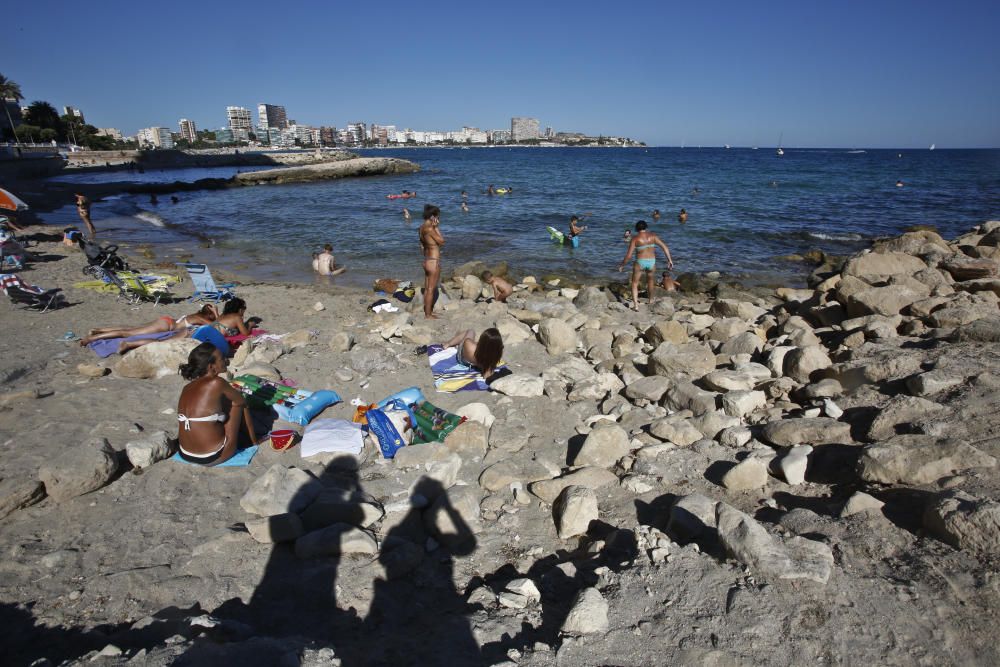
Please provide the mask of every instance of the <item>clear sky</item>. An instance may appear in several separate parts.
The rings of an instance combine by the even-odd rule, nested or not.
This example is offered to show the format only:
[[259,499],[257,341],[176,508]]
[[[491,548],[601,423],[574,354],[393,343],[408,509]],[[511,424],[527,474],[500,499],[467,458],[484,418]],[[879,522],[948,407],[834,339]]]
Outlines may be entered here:
[[156,124],[174,129],[183,116],[204,130],[224,126],[226,105],[254,107],[259,101],[286,106],[290,118],[313,126],[362,121],[428,130],[509,128],[511,115],[536,116],[543,128],[631,136],[653,145],[776,145],[814,147],[1000,147],[1000,3],[996,0],[911,0],[632,2],[398,2],[354,3],[198,2],[142,3],[113,1],[85,2],[9,2],[2,11],[0,73],[19,83],[27,99],[81,107],[89,123],[130,132]]

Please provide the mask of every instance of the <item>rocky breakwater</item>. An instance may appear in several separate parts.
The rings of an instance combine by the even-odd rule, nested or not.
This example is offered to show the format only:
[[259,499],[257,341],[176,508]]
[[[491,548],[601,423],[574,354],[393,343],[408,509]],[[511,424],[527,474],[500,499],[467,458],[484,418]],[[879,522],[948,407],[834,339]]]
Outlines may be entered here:
[[396,158],[356,157],[350,159],[320,162],[238,174],[230,181],[236,185],[255,185],[293,183],[336,179],[340,178],[377,175],[411,173],[419,171],[419,166],[409,161]]
[[[523,276],[507,304],[476,301],[489,293],[472,265],[455,272],[438,303],[441,321],[422,320],[419,297],[399,313],[346,314],[333,331],[299,332],[274,343],[246,344],[232,364],[238,373],[254,366],[272,375],[360,384],[376,397],[418,383],[437,405],[469,418],[441,442],[404,447],[389,461],[368,441],[360,456],[314,461],[263,450],[250,468],[228,486],[248,535],[233,532],[191,549],[193,556],[161,583],[168,592],[189,574],[219,584],[183,589],[213,613],[163,628],[170,642],[143,645],[148,664],[166,664],[181,654],[294,656],[304,664],[351,663],[360,654],[371,664],[718,664],[889,663],[994,664],[1000,659],[993,638],[1000,593],[991,583],[1000,554],[1000,451],[999,223],[987,223],[950,243],[930,231],[906,234],[810,276],[809,289],[780,289],[762,297],[730,288],[724,300],[696,293],[671,295],[635,313],[600,287],[571,288]],[[411,355],[408,346],[430,343],[457,327],[496,326],[503,334],[510,375],[492,383],[493,393],[431,394],[425,359]],[[76,452],[96,474],[67,489],[59,470],[82,468],[76,461],[54,461],[38,479],[63,502],[113,480],[104,442]],[[160,435],[131,449],[147,479],[157,480]],[[36,484],[5,503],[15,517],[42,495]],[[137,594],[109,576],[99,583],[104,596]],[[251,603],[237,615],[220,602],[238,593]],[[336,601],[321,603],[332,584],[335,571]]]

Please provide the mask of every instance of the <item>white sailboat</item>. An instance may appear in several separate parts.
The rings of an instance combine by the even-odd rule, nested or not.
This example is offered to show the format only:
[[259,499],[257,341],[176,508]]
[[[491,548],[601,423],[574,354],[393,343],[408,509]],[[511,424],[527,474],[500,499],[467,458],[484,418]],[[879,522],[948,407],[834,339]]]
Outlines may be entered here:
[[784,151],[782,147],[783,133],[779,136],[779,144],[776,151],[776,155],[780,157],[784,155]]
[[929,148],[929,150],[933,151],[934,149],[935,151],[936,145],[932,143]]

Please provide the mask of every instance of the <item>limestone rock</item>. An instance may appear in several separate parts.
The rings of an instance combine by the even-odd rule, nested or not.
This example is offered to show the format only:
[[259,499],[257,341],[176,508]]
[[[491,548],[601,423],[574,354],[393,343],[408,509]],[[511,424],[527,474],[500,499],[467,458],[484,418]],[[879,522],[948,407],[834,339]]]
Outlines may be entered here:
[[995,458],[961,441],[954,439],[937,440],[931,436],[913,435],[900,435],[879,444],[866,446],[863,450],[858,465],[861,478],[866,481],[887,484],[912,484],[917,485],[931,483],[965,469],[997,466]]
[[538,481],[529,485],[530,492],[540,499],[547,503],[553,503],[566,486],[575,485],[595,489],[617,482],[618,478],[611,472],[602,468],[584,467],[557,478]]
[[764,342],[755,332],[743,332],[729,339],[720,347],[719,353],[733,356],[741,354],[754,354],[758,352],[762,349]]
[[491,389],[505,395],[515,397],[539,397],[544,395],[545,381],[540,377],[532,377],[521,375],[513,374],[498,379],[492,382]]
[[540,340],[550,355],[555,355],[574,352],[577,348],[578,338],[575,330],[562,320],[550,317],[542,320],[539,326],[538,334]]
[[898,379],[919,372],[922,359],[920,355],[904,352],[892,351],[877,358],[860,364],[836,364],[827,369],[827,377],[839,381],[845,390],[851,391],[865,384],[874,384],[890,380]]
[[500,333],[505,345],[510,346],[532,339],[534,336],[530,328],[526,325],[513,318],[508,317],[496,322],[496,327]]
[[908,390],[915,396],[925,396],[935,394],[960,385],[963,381],[962,377],[953,375],[936,369],[907,378],[906,385]]
[[316,338],[317,332],[306,329],[301,329],[290,333],[282,337],[281,342],[287,349],[296,349],[311,344]]
[[729,554],[755,572],[779,579],[807,579],[823,585],[828,581],[834,560],[830,547],[825,544],[800,537],[795,537],[784,542],[768,533],[766,529],[750,516],[724,503],[718,503],[716,509],[717,530],[720,541]]
[[750,390],[752,391],[731,391],[722,395],[721,402],[721,406],[724,412],[728,415],[739,418],[743,418],[749,415],[756,410],[763,408],[766,404],[766,394],[762,391]]
[[323,490],[317,497],[301,514],[302,525],[307,532],[317,530],[335,524],[343,523],[362,528],[367,528],[381,519],[384,515],[383,509],[373,502],[366,502],[363,498],[341,489],[331,488]]
[[533,459],[528,455],[519,455],[496,463],[483,470],[479,479],[480,486],[490,491],[499,491],[508,487],[513,483],[518,482],[524,485],[551,478],[552,472],[543,464]]
[[603,307],[607,305],[609,301],[608,295],[600,289],[594,286],[588,286],[581,289],[577,296],[573,299],[573,303],[577,308],[582,310]]
[[461,280],[461,299],[473,300],[477,298],[481,293],[484,284],[480,278],[471,274],[467,274]]
[[672,385],[671,380],[661,375],[654,375],[640,378],[628,384],[625,389],[625,394],[628,398],[635,399],[643,399],[654,402],[659,401],[666,392]]
[[680,322],[670,319],[657,322],[646,330],[644,334],[644,338],[655,347],[666,341],[676,345],[681,345],[687,343],[689,338],[686,328]]
[[703,434],[705,438],[714,439],[719,433],[725,429],[741,425],[741,419],[728,415],[721,411],[713,410],[694,417],[690,420],[691,424]]
[[658,346],[649,359],[650,366],[656,374],[670,377],[676,375],[687,375],[691,377],[698,378],[715,369],[715,355],[707,344],[699,342],[692,342],[678,345],[665,341]]
[[752,390],[756,386],[758,379],[753,375],[735,370],[718,370],[707,373],[701,380],[708,388],[718,391],[726,392],[731,391],[741,391]]
[[762,434],[766,441],[778,446],[792,446],[802,444],[838,444],[851,442],[850,425],[846,423],[823,417],[813,418],[795,418],[769,422],[764,428]]
[[531,579],[525,578],[512,579],[497,596],[497,600],[502,606],[514,609],[523,609],[534,606],[541,600],[541,594],[535,583]]
[[245,526],[253,539],[260,543],[276,543],[293,541],[302,536],[304,531],[301,519],[296,513],[285,513],[277,515],[244,521]]
[[690,540],[698,538],[708,533],[714,533],[716,526],[716,506],[718,502],[698,493],[693,493],[678,498],[671,508],[667,529],[669,533],[683,540]]
[[562,632],[573,635],[580,635],[606,632],[609,626],[608,619],[608,612],[609,606],[607,602],[596,588],[587,588],[579,592],[574,600],[573,605],[562,626]]
[[353,335],[347,332],[342,331],[334,333],[330,338],[329,347],[335,352],[346,352],[350,351],[354,344],[354,339]]
[[697,415],[717,408],[717,395],[701,389],[689,381],[675,382],[665,394],[663,400],[663,405],[669,409],[677,411],[682,410],[688,410]]
[[290,349],[286,347],[283,342],[270,340],[258,340],[254,342],[253,348],[246,359],[246,365],[261,364],[268,365],[273,363]]
[[840,513],[840,517],[843,518],[866,511],[879,510],[884,506],[884,503],[876,498],[864,492],[857,491],[848,498]]
[[252,482],[240,501],[240,505],[246,512],[260,516],[269,516],[291,512],[299,512],[306,508],[319,494],[323,488],[320,482],[304,471],[296,468],[287,468],[277,462]]
[[928,290],[919,292],[904,286],[894,285],[880,287],[873,287],[853,294],[847,301],[847,316],[856,317],[872,314],[888,316],[899,314],[903,309],[928,296]]
[[45,486],[45,492],[57,502],[62,502],[98,489],[108,483],[117,471],[119,466],[117,455],[105,438],[92,438],[83,444],[67,447],[39,469],[38,478]]
[[783,373],[800,382],[809,382],[815,373],[831,366],[832,362],[824,349],[818,345],[816,346],[794,348],[785,355],[783,361]]
[[969,323],[958,326],[953,333],[951,339],[954,342],[1000,342],[1000,317],[985,317]]
[[748,321],[754,321],[766,312],[763,308],[758,307],[751,303],[732,299],[718,299],[712,303],[709,314],[715,317],[730,317]]
[[480,496],[473,487],[452,487],[438,497],[424,513],[423,518],[425,527],[439,542],[451,548],[459,547],[473,539],[475,534],[481,530],[480,511]]
[[335,524],[322,529],[307,533],[296,539],[295,544],[295,555],[303,559],[342,554],[376,554],[378,550],[377,542],[371,534],[348,524]]
[[699,429],[689,419],[676,419],[668,417],[653,422],[650,427],[650,433],[659,439],[667,441],[679,446],[687,446],[705,437]]
[[46,495],[43,483],[37,480],[26,480],[9,478],[0,480],[0,520],[18,509],[32,505],[42,500]]
[[928,530],[952,545],[984,557],[995,558],[1000,555],[1000,504],[992,500],[982,500],[961,491],[950,491],[944,493],[928,505],[924,517],[924,523]]
[[900,275],[911,275],[925,268],[926,264],[921,260],[910,255],[896,252],[880,253],[871,252],[859,255],[848,260],[843,270],[843,275],[856,277],[869,283],[869,284],[882,281],[891,276]]
[[727,489],[736,491],[760,488],[767,485],[768,473],[766,462],[762,459],[751,456],[738,463],[724,474],[721,484]]
[[371,376],[394,371],[398,368],[399,362],[391,352],[383,348],[366,347],[354,346],[347,354],[347,364],[355,372],[363,376]]
[[582,486],[570,485],[563,489],[553,504],[552,511],[559,539],[566,539],[574,536],[586,534],[591,521],[597,520],[599,516],[597,498],[594,490]]
[[605,468],[609,468],[630,452],[628,433],[618,425],[613,423],[601,422],[587,436],[583,444],[571,463],[575,466],[591,466]]
[[808,445],[800,445],[791,448],[785,456],[779,461],[778,465],[787,483],[793,486],[804,483],[808,464],[809,455],[814,449]]
[[483,424],[473,421],[464,421],[446,436],[443,443],[445,447],[465,458],[476,456],[484,456],[488,448],[488,430]]
[[870,441],[878,441],[894,435],[900,427],[908,427],[911,423],[939,412],[943,409],[942,405],[922,398],[904,395],[899,395],[892,398],[880,411],[873,421],[868,431],[867,436]]
[[190,351],[202,343],[189,338],[173,338],[163,341],[159,341],[148,344],[133,350],[116,362],[113,368],[115,374],[125,377],[143,379],[159,378],[164,376],[177,374],[180,365],[187,362]]
[[79,363],[76,368],[78,373],[86,377],[97,378],[102,377],[111,372],[109,368],[98,364],[88,363]]
[[149,434],[141,440],[129,442],[125,447],[127,456],[131,464],[136,468],[146,468],[172,455],[169,435],[163,431],[157,431]]

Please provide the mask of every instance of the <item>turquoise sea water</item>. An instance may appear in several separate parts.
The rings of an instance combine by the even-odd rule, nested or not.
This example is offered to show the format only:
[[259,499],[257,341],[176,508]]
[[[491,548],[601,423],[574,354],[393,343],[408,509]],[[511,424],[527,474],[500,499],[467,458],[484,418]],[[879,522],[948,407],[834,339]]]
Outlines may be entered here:
[[[422,205],[433,202],[441,207],[445,270],[476,258],[490,263],[505,260],[520,273],[558,273],[590,278],[613,278],[624,253],[623,231],[642,218],[670,245],[678,271],[716,271],[756,282],[802,282],[807,267],[775,258],[816,248],[839,255],[856,251],[876,237],[898,233],[911,224],[933,224],[948,238],[988,219],[1000,219],[1000,150],[789,150],[780,158],[770,149],[618,149],[458,148],[359,151],[364,154],[407,158],[422,165],[418,174],[304,184],[179,193],[181,202],[150,205],[147,197],[124,196],[94,204],[96,226],[110,238],[170,246],[195,238],[212,240],[218,263],[250,264],[257,275],[292,280],[310,280],[310,252],[323,242],[333,243],[337,260],[350,268],[343,281],[360,284],[385,275],[412,279],[421,276],[417,233]],[[235,167],[61,176],[60,180],[138,180],[155,182],[231,176]],[[559,247],[551,242],[545,226],[566,229],[570,214],[591,213],[579,249]],[[52,215],[52,223],[74,222],[75,212],[68,207]],[[389,201],[384,196],[405,189],[418,192],[417,199]],[[489,197],[482,193],[488,185],[513,187],[512,194]],[[687,225],[677,224],[677,212],[684,207],[689,213]],[[462,189],[468,192],[469,213],[460,211]],[[402,207],[409,207],[414,220],[405,222]],[[651,221],[654,208],[663,214],[658,222]]]

